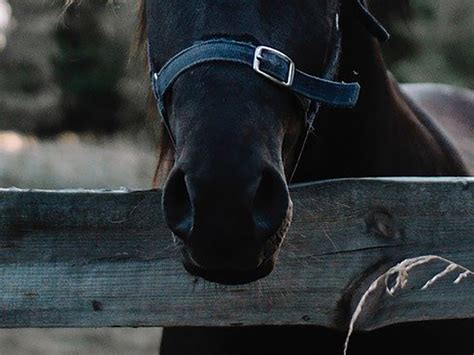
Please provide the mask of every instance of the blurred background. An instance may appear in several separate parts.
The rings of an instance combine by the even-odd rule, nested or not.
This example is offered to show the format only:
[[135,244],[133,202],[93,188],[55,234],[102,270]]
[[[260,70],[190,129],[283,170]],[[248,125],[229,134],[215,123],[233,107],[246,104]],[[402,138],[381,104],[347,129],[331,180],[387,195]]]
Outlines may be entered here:
[[36,188],[65,188],[81,186],[91,188],[110,187],[150,188],[156,162],[154,129],[156,125],[146,117],[148,86],[144,62],[140,59],[129,60],[129,50],[136,23],[137,1],[84,0],[64,11],[64,0],[0,0],[0,185]]
[[[143,59],[130,59],[129,50],[136,24],[137,0],[82,0],[80,6],[73,6],[64,13],[63,0],[0,0],[0,186],[32,188],[118,188],[123,186],[136,189],[149,189],[156,162],[156,127],[146,116],[148,83]],[[375,12],[391,30],[393,38],[384,48],[386,62],[400,82],[438,82],[474,88],[474,0],[412,0],[411,8],[400,11],[390,6],[396,0],[373,0]],[[83,330],[0,330],[0,354],[157,354],[160,337],[160,329],[87,329]]]

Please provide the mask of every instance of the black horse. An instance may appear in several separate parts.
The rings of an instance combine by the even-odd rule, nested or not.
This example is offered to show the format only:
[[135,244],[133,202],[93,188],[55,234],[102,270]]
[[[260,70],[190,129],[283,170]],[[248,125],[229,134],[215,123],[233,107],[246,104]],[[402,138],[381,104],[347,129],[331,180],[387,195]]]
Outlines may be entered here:
[[[450,92],[432,86],[400,87],[387,71],[382,58],[378,39],[385,39],[386,34],[366,9],[366,4],[358,0],[279,1],[219,1],[203,0],[194,2],[146,0],[143,10],[152,71],[159,82],[162,67],[182,61],[173,78],[154,85],[163,118],[160,161],[157,171],[157,184],[164,187],[164,211],[169,225],[182,244],[185,268],[191,273],[222,284],[248,282],[266,276],[273,268],[291,218],[291,203],[287,183],[335,178],[372,176],[464,176],[474,172],[473,93]],[[311,327],[256,327],[239,329],[190,328],[165,329],[161,352],[165,354],[255,354],[341,353],[343,334]],[[213,46],[214,41],[244,43],[253,46],[266,45],[285,53],[301,71],[340,82],[357,82],[362,86],[358,103],[351,109],[309,102],[285,86],[286,75],[265,78],[241,62],[205,60],[193,66],[180,55],[194,45]],[[420,354],[472,354],[474,329],[472,322],[462,322],[403,325],[356,337],[351,353]],[[439,106],[449,106],[448,114],[439,112]],[[291,64],[287,58],[280,56],[281,61]]]
[[[474,170],[473,138],[472,108],[474,104],[472,94],[459,92],[448,95],[440,89],[426,86],[401,88],[387,71],[382,58],[378,39],[384,39],[385,33],[366,9],[365,3],[356,0],[280,1],[219,1],[203,0],[195,2],[147,0],[142,7],[151,68],[155,76],[155,91],[163,117],[160,161],[157,171],[157,184],[164,187],[164,209],[168,224],[183,245],[184,265],[189,272],[219,283],[244,283],[263,277],[273,269],[291,218],[291,203],[287,183],[346,177],[380,176],[465,176]],[[236,329],[192,328],[165,329],[161,352],[165,354],[237,354],[340,353],[343,341],[342,334],[312,327],[259,327]],[[290,78],[290,60],[284,56],[274,59],[286,62],[288,73],[279,77],[269,69],[270,81],[247,66],[227,60],[203,60],[197,65],[182,59],[183,53],[194,45],[215,46],[215,40],[252,46],[267,45],[282,52],[294,61],[299,70],[339,82],[358,82],[361,87],[358,103],[351,109],[324,105],[294,94],[285,81]],[[353,344],[353,353],[472,354],[474,329],[471,322],[462,322],[404,325],[357,337]],[[161,69],[183,60],[172,78],[160,81]],[[452,108],[448,115],[439,113],[435,107],[440,101]]]
[[[456,144],[462,137],[451,138],[440,125],[447,122],[430,116],[405,93],[388,73],[381,56],[379,44],[375,35],[384,37],[383,31],[358,0],[339,1],[335,0],[267,3],[246,1],[216,3],[203,1],[192,4],[148,0],[144,9],[147,25],[150,65],[158,78],[162,67],[179,66],[154,86],[164,118],[161,154],[157,175],[164,188],[164,209],[168,224],[183,245],[184,262],[187,270],[211,281],[226,283],[248,282],[265,276],[272,270],[291,217],[291,203],[287,185],[290,180],[296,182],[345,177],[380,176],[467,176],[474,165]],[[327,78],[328,71],[336,82],[360,83],[361,91],[357,105],[351,109],[308,103],[285,86],[282,78],[279,85],[243,65],[230,61],[201,60],[197,66],[180,57],[168,62],[175,55],[197,50],[191,46],[197,42],[214,50],[218,41],[256,46],[263,44],[278,49],[293,59],[300,71]],[[469,125],[469,116],[465,114],[461,118]],[[308,120],[313,123],[307,136]],[[300,149],[306,140],[305,148],[300,156]],[[465,130],[457,130],[462,134],[470,134]]]
[[[155,184],[164,188],[163,206],[168,224],[182,245],[184,266],[191,273],[212,281],[227,284],[250,282],[268,275],[274,267],[291,219],[292,206],[288,190],[288,183],[334,178],[374,176],[466,176],[474,171],[472,107],[474,100],[471,93],[446,95],[440,89],[424,87],[400,87],[387,71],[381,55],[379,40],[386,39],[386,33],[369,12],[363,0],[181,1],[145,0],[142,5],[143,39],[147,44],[155,92],[163,118],[160,157]],[[342,353],[343,334],[312,327],[254,327],[249,328],[216,329],[210,328],[164,329],[162,354],[321,354]],[[472,354],[474,329],[471,321],[403,325],[355,337],[351,353],[416,354]],[[445,102],[444,108],[460,99],[463,105],[451,105],[452,114],[437,116],[436,103]],[[248,50],[262,45],[269,46],[254,57],[253,69],[246,58]],[[303,73],[310,73],[314,79],[304,79]],[[302,89],[294,94],[298,84]]]

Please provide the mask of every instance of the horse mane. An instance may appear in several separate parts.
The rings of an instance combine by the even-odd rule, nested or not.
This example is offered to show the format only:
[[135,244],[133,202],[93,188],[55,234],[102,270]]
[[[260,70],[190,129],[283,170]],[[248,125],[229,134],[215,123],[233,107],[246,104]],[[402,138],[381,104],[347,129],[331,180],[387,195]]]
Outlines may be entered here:
[[[174,147],[165,127],[162,121],[160,121],[159,126],[158,149],[158,160],[152,184],[154,188],[159,188],[163,186],[174,164]],[[138,17],[138,22],[136,36],[136,40],[132,48],[132,50],[136,57],[142,56],[143,58],[147,58],[147,45],[147,29],[146,6],[146,0],[139,0]],[[151,120],[155,120],[159,115],[153,94],[150,89],[148,96],[148,116]],[[148,61],[146,60],[144,65],[148,65]]]
[[[153,188],[162,188],[174,164],[174,147],[165,127],[161,119],[159,125],[158,148],[158,160],[157,165],[152,183]],[[132,45],[132,55],[136,58],[143,58],[144,65],[148,67],[147,50],[147,29],[146,6],[146,0],[139,0],[138,11],[138,21],[136,31],[135,40]],[[151,90],[148,91],[148,111],[147,115],[150,120],[155,121],[159,115],[154,96]],[[76,0],[66,0],[69,1],[78,1]]]

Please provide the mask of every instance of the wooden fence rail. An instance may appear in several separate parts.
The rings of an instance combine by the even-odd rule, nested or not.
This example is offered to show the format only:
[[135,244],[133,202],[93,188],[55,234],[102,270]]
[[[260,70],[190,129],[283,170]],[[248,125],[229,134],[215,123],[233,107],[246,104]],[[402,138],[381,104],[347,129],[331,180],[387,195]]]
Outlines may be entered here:
[[[474,269],[474,178],[404,178],[400,179],[366,179],[330,181],[292,187],[295,217],[276,270],[266,279],[243,286],[219,286],[190,276],[183,269],[162,215],[159,191],[132,192],[122,191],[51,191],[0,190],[0,327],[95,327],[118,326],[215,326],[285,324],[317,325],[345,329],[361,296],[373,280],[403,259],[428,254],[435,254]],[[446,266],[442,262],[419,267],[411,276],[408,288],[393,296],[379,294],[370,302],[368,312],[358,323],[358,328],[367,330],[401,322],[434,319],[474,318],[474,282],[472,276],[456,286],[452,282],[457,273],[444,278],[427,290],[419,290],[423,283]]]

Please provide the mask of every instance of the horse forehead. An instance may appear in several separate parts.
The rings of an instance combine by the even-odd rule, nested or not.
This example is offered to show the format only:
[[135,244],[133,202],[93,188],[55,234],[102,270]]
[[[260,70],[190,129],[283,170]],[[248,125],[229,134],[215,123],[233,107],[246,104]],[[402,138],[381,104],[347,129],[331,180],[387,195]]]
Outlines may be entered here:
[[308,31],[308,25],[317,27],[315,21],[323,21],[334,12],[340,0],[302,0],[295,2],[284,0],[261,1],[249,0],[242,0],[238,1],[232,0],[223,1],[207,0],[202,0],[194,2],[182,1],[170,1],[166,2],[155,0],[147,0],[148,26],[159,28],[162,32],[174,31],[166,34],[176,38],[197,35],[219,34],[236,33],[242,34],[250,31],[250,35],[259,30],[270,32],[275,36],[286,34],[290,28],[291,32]]
[[252,42],[265,43],[286,52],[305,67],[310,65],[308,57],[313,53],[305,53],[304,58],[299,58],[302,48],[307,50],[309,44],[315,50],[325,44],[324,40],[332,25],[332,19],[339,0],[302,0],[295,2],[284,0],[265,1],[261,0],[225,0],[221,1],[209,0],[202,0],[194,2],[182,1],[169,1],[147,0],[147,9],[148,35],[151,46],[150,57],[156,64],[161,65],[173,55],[195,42],[212,37],[225,36],[247,41],[252,37]]

